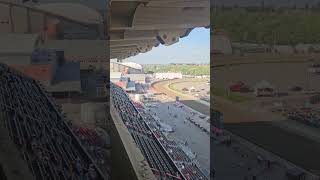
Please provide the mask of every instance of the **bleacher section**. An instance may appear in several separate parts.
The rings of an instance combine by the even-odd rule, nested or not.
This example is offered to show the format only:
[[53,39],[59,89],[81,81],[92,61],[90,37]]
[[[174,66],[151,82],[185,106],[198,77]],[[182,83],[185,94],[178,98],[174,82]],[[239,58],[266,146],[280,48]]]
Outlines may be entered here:
[[84,148],[85,148],[92,158],[94,162],[101,170],[105,175],[106,176],[108,176],[108,174],[111,174],[111,170],[110,163],[111,165],[110,158],[107,156],[109,148],[103,138],[99,136],[95,130],[93,129],[86,128],[82,127],[78,127],[74,125],[73,125],[72,129],[75,134],[79,137],[80,141]]
[[82,146],[79,141],[61,115],[61,107],[54,104],[40,85],[35,81],[9,69],[6,65],[0,64],[0,110],[4,119],[4,122],[8,130],[11,139],[15,144],[21,155],[28,165],[29,170],[35,176],[37,180],[57,180],[80,179],[93,179],[98,180],[107,179],[96,166],[92,159]]
[[205,176],[198,167],[198,166],[193,163],[192,161],[181,148],[176,142],[167,139],[165,135],[157,128],[155,124],[156,120],[143,108],[143,106],[138,103],[135,102],[134,105],[135,105],[137,109],[144,118],[148,125],[152,130],[153,133],[155,137],[162,145],[168,153],[171,158],[177,166],[187,180],[195,179],[199,180],[203,179],[207,179]]
[[163,178],[172,179],[188,179],[196,180],[207,179],[200,170],[190,159],[178,145],[173,141],[168,140],[162,133],[162,132],[157,129],[152,122],[156,121],[148,113],[144,111],[142,106],[136,103],[131,101],[127,94],[119,87],[111,83],[111,98],[114,103],[115,107],[118,111],[124,123],[127,127],[137,145],[147,160],[155,175],[158,175]]
[[174,164],[166,154],[164,150],[156,141],[150,130],[144,121],[142,117],[135,108],[126,93],[119,87],[111,83],[110,88],[111,86],[111,92],[112,98],[111,98],[123,121],[129,130],[138,147],[139,147],[144,156],[147,160],[149,164],[155,175],[157,175],[162,178],[171,179],[181,179],[179,171]]

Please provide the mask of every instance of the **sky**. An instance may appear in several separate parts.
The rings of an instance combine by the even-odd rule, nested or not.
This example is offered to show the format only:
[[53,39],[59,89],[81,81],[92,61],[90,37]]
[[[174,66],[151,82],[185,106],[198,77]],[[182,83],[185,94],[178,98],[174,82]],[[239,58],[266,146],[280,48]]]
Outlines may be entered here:
[[136,56],[131,57],[124,60],[126,62],[135,62],[141,64],[157,64],[180,63],[210,63],[210,29],[200,28],[194,28],[187,37],[181,38],[180,37],[179,42],[169,46],[165,46],[160,44],[158,47],[153,47],[152,50],[145,53],[141,53]]

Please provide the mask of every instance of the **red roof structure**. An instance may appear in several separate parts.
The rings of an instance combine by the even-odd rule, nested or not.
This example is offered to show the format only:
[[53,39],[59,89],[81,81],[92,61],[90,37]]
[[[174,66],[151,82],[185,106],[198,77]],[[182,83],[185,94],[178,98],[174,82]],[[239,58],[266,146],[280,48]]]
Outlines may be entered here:
[[36,80],[43,81],[50,81],[52,80],[54,76],[53,65],[51,64],[32,64],[30,65],[12,65],[11,67],[16,70]]
[[120,82],[115,82],[116,85],[120,87],[125,89],[127,86],[127,82],[122,82],[124,81]]

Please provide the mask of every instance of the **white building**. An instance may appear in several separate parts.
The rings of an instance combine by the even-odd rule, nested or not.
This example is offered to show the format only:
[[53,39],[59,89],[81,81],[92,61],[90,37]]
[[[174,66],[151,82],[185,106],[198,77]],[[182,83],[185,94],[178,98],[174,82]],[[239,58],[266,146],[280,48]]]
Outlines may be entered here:
[[155,73],[154,75],[154,79],[182,79],[182,77],[183,77],[181,73],[173,73],[169,72],[167,73]]
[[122,75],[122,72],[110,72],[110,81],[115,83],[116,82],[120,82],[120,79]]
[[123,72],[125,74],[141,74],[145,71],[143,71],[143,67],[139,64],[132,62],[123,62],[123,63],[112,61],[114,62],[110,62],[110,71],[117,72]]
[[121,64],[125,66],[127,66],[131,68],[138,69],[136,70],[141,70],[142,72],[143,68],[140,64],[132,62],[122,62]]
[[274,49],[277,53],[282,54],[294,54],[294,48],[292,46],[286,45],[278,45],[274,47]]
[[130,79],[130,81],[134,81],[136,83],[140,83],[145,84],[146,82],[146,75],[144,74],[126,74],[122,76]]

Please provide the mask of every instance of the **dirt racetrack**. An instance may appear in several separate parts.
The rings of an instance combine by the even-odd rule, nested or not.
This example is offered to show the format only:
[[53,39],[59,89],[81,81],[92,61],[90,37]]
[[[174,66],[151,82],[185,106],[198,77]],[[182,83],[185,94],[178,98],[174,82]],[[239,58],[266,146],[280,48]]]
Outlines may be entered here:
[[[240,118],[242,121],[237,122],[236,120],[231,122],[225,122],[225,129],[259,146],[268,151],[269,151],[306,170],[314,172],[319,172],[320,168],[319,164],[320,160],[320,156],[318,154],[320,151],[320,144],[314,141],[307,138],[294,133],[288,131],[277,126],[271,124],[276,122],[272,122],[254,121],[246,121],[241,118],[245,118],[246,113],[242,114],[245,116],[239,116],[236,111],[232,113],[230,109],[231,116]],[[200,103],[193,99],[187,98],[182,98],[181,102],[190,107],[198,111],[208,115],[209,113],[209,108],[205,105]],[[163,82],[155,83],[153,86],[157,91],[165,93],[169,96],[174,98],[180,95],[169,89],[164,86],[168,86],[169,82],[167,81],[161,81]],[[254,120],[255,116],[248,115],[246,116]]]
[[157,91],[165,93],[168,96],[174,99],[178,96],[180,97],[180,101],[184,104],[206,115],[208,115],[210,114],[210,110],[208,106],[199,102],[197,102],[197,99],[193,97],[189,96],[186,96],[182,94],[176,94],[178,93],[174,91],[169,89],[168,86],[170,82],[175,82],[175,80],[171,81],[164,81],[158,82],[153,84],[153,86]]

